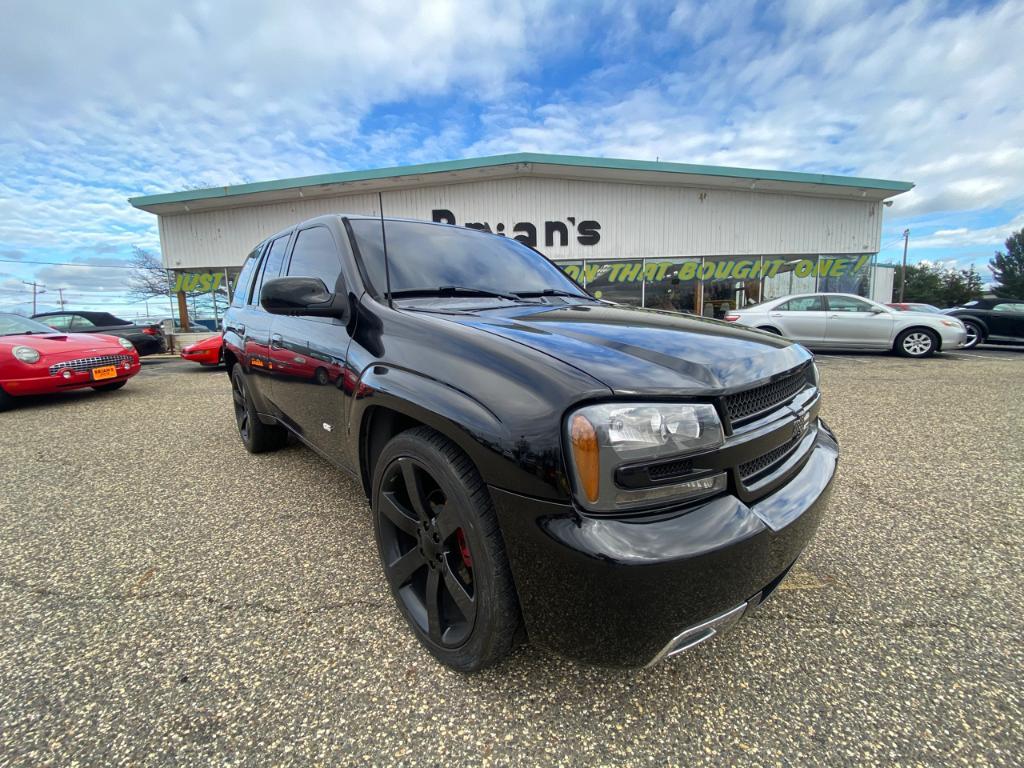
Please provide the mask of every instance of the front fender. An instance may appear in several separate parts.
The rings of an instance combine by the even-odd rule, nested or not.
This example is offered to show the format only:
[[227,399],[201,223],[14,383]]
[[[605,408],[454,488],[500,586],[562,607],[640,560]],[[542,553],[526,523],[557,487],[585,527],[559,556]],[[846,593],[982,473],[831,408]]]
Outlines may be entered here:
[[970,321],[982,328],[986,336],[989,334],[989,329],[984,319],[975,315],[966,313],[962,314],[957,313],[949,315],[955,318],[961,320],[961,322]]
[[360,377],[356,386],[350,418],[350,452],[363,468],[364,458],[361,448],[365,443],[369,417],[373,408],[384,408],[433,428],[454,442],[470,457],[486,484],[542,498],[568,498],[568,489],[560,454],[553,456],[546,445],[531,445],[525,435],[514,434],[498,415],[468,393],[417,372],[396,366],[377,363],[368,367]]

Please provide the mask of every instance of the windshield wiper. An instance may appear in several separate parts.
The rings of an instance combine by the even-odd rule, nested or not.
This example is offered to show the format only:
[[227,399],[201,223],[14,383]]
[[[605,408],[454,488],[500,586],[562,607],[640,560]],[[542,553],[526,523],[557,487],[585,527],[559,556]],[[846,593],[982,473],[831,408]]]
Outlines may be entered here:
[[468,296],[501,298],[511,301],[520,301],[521,297],[515,294],[492,291],[485,289],[451,285],[446,285],[431,289],[427,288],[419,289],[408,289],[392,291],[390,295],[394,298],[424,296]]
[[588,295],[575,292],[556,289],[546,288],[541,290],[519,291],[512,292],[515,296],[523,298],[528,297],[559,296],[571,297],[583,299],[593,299]]

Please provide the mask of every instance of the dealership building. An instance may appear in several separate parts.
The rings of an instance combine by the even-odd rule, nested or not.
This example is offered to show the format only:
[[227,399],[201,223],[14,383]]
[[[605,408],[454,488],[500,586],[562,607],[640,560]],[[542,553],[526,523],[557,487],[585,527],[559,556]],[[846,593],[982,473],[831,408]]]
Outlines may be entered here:
[[429,220],[476,228],[518,239],[537,248],[598,297],[622,303],[721,317],[726,310],[793,293],[819,290],[855,293],[885,302],[891,300],[894,268],[878,264],[884,202],[914,187],[908,182],[828,175],[645,161],[521,153],[419,165],[339,173],[131,198],[132,206],[158,215],[163,265],[180,274],[183,288],[227,283],[230,290],[246,255],[265,237],[302,220],[329,213],[379,214],[382,202],[385,215]]

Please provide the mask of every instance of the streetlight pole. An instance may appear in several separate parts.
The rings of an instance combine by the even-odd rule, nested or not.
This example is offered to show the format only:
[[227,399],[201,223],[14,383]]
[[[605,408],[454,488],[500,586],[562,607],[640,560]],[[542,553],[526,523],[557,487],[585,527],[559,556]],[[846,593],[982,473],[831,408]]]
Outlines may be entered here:
[[901,276],[901,283],[899,299],[900,304],[904,302],[906,277],[906,268],[908,244],[910,231],[909,228],[904,230],[903,236],[904,242]]

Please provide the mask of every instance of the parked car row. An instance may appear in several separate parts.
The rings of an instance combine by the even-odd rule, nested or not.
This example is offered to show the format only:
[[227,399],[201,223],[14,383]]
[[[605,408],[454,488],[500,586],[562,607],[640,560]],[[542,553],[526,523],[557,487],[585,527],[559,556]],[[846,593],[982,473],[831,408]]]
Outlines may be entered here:
[[957,349],[965,346],[967,339],[966,328],[960,320],[940,314],[899,311],[857,295],[834,293],[789,295],[725,315],[727,321],[782,335],[812,349],[857,350],[890,350],[900,355],[916,358],[927,357],[942,349]]
[[958,318],[963,322],[967,333],[965,348],[972,348],[981,343],[1018,345],[1024,343],[1024,299],[990,297],[970,301],[962,305],[947,309],[940,309],[930,304],[916,303],[891,303],[886,306],[899,310],[906,311],[939,313]]
[[166,338],[162,329],[158,324],[135,324],[106,312],[84,311],[55,311],[35,314],[31,318],[56,330],[77,334],[99,333],[126,339],[131,343],[140,356],[165,352],[167,348]]
[[119,389],[141,369],[139,355],[131,341],[123,337],[97,333],[66,333],[39,322],[14,314],[0,313],[0,411],[9,408],[17,397],[50,394],[66,390],[90,387],[98,391],[111,391]]

